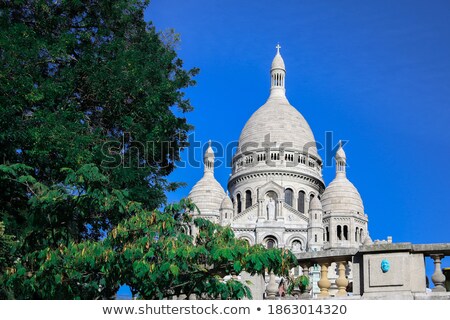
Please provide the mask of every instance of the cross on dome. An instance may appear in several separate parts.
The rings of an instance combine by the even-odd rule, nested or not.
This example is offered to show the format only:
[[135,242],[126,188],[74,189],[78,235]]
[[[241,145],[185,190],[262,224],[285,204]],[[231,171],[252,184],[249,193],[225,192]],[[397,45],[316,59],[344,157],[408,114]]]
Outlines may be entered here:
[[280,54],[280,51],[281,47],[279,43],[278,43],[276,47],[277,51],[277,54]]

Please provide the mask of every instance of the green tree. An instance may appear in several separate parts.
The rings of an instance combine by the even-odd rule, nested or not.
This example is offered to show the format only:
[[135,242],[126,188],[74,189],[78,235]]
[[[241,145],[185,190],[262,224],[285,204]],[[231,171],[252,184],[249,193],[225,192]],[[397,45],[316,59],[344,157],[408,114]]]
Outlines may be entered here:
[[173,171],[175,161],[179,160],[179,150],[184,146],[190,126],[182,114],[193,109],[181,90],[194,84],[192,78],[198,69],[185,70],[173,47],[176,36],[171,33],[164,43],[161,36],[150,23],[144,22],[143,13],[148,1],[130,0],[111,1],[107,0],[23,0],[19,1],[2,1],[0,16],[0,129],[0,211],[7,230],[22,242],[18,254],[49,247],[55,248],[62,244],[68,245],[71,241],[98,240],[112,227],[130,215],[125,205],[128,200],[139,201],[146,210],[153,210],[166,202],[165,192],[177,188],[179,184],[167,182],[166,176]]
[[[121,284],[128,284],[136,297],[148,299],[159,299],[186,294],[211,299],[240,299],[246,297],[251,298],[251,293],[246,283],[233,279],[222,281],[226,275],[237,275],[243,271],[253,274],[263,274],[266,270],[287,276],[290,270],[296,263],[295,257],[290,251],[283,249],[265,249],[262,245],[251,246],[244,240],[236,239],[230,227],[222,227],[203,219],[192,219],[192,213],[195,209],[194,205],[187,200],[180,203],[167,206],[163,212],[156,210],[147,213],[139,204],[129,202],[129,207],[135,214],[112,230],[104,240],[96,242],[70,243],[68,247],[62,245],[56,249],[47,248],[21,259],[7,272],[6,283],[10,296],[23,299],[33,298],[56,299],[78,298],[99,299],[110,299]],[[193,225],[197,231],[192,234],[188,231]]]
[[1,220],[0,223],[0,270],[4,270],[8,265],[11,265],[11,253],[13,246],[13,241],[12,236],[5,234],[5,229],[4,224]]

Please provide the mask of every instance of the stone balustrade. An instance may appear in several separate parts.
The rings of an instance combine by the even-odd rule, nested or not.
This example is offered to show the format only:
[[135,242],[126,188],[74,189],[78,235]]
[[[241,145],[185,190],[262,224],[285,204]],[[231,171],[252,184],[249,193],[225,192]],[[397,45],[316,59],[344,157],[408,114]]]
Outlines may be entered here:
[[[303,275],[309,277],[313,266],[317,266],[321,276],[315,282],[320,291],[311,292],[312,285],[302,294],[297,297],[301,299],[307,298],[326,299],[334,298],[341,299],[415,299],[419,300],[430,299],[450,299],[450,293],[446,289],[446,278],[442,270],[442,260],[450,255],[450,243],[444,244],[432,244],[416,245],[409,243],[380,243],[356,248],[334,249],[312,252],[304,252],[296,254]],[[434,274],[430,277],[435,287],[431,289],[427,288],[425,261],[425,257],[430,257],[434,264]],[[266,287],[266,297],[274,300],[277,295],[278,287],[275,281],[275,275],[271,274],[269,283]]]

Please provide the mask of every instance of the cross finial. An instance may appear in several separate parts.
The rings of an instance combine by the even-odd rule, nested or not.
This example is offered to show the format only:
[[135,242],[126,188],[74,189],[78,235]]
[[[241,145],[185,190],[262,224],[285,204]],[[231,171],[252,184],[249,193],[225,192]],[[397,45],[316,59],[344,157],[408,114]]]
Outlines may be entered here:
[[280,54],[280,50],[281,46],[280,47],[279,42],[276,47],[277,51],[277,54]]
[[212,144],[211,140],[208,141],[209,147],[211,147],[211,142]]

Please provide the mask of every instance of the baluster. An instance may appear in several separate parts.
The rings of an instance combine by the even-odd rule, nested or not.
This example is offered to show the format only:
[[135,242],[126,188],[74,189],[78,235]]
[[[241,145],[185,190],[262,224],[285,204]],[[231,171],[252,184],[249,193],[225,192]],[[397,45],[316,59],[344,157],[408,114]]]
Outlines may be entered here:
[[434,254],[429,256],[434,260],[435,270],[431,278],[435,286],[436,287],[431,290],[434,292],[446,292],[446,289],[444,285],[446,278],[441,269],[441,259],[445,256],[442,254]]
[[338,277],[336,280],[336,284],[338,287],[338,291],[336,295],[337,296],[347,296],[346,286],[347,287],[349,283],[349,282],[345,275],[346,269],[346,261],[339,261],[338,263],[337,261],[338,267]]
[[328,278],[328,268],[329,264],[327,263],[322,263],[321,266],[321,277],[318,283],[319,289],[320,287],[320,292],[319,297],[329,297],[329,288],[331,287],[331,283],[329,279]]
[[270,275],[268,284],[266,288],[266,292],[267,298],[268,300],[272,300],[276,299],[276,295],[278,291],[278,285],[277,285],[275,276],[273,272],[270,272]]

